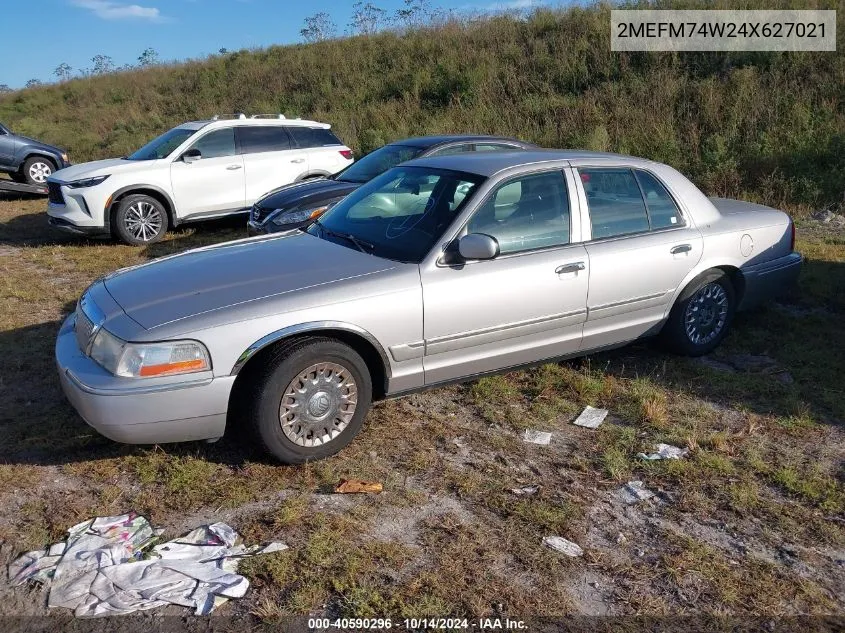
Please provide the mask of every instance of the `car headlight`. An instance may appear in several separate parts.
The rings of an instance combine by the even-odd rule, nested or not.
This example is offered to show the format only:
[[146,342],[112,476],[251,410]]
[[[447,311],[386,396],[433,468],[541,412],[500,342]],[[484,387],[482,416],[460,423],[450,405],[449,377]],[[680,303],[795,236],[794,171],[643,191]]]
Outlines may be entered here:
[[271,215],[271,222],[278,226],[298,224],[318,218],[329,209],[332,205],[324,205],[322,206],[299,210],[285,211],[281,209],[276,209]]
[[79,188],[84,188],[96,186],[100,184],[110,177],[110,175],[99,176],[90,178],[82,179],[66,183],[65,184],[70,188],[76,189]]
[[152,343],[128,343],[101,329],[97,334],[91,348],[90,354],[93,359],[110,372],[120,377],[144,378],[194,373],[211,369],[210,356],[206,347],[197,341],[187,340]]
[[63,153],[60,155],[63,162],[65,163],[69,163],[68,153]]

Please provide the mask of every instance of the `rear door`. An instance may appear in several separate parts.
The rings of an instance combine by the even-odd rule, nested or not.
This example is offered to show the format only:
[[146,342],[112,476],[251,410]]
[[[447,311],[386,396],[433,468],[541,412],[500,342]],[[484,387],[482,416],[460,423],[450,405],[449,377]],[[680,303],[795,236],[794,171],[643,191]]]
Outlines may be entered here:
[[244,161],[242,156],[236,154],[234,129],[230,127],[213,130],[198,138],[189,149],[198,149],[201,154],[201,159],[191,163],[184,162],[180,156],[171,165],[171,180],[174,196],[174,201],[180,218],[214,216],[242,210],[246,207],[245,197]]
[[628,167],[577,167],[576,176],[580,196],[589,215],[584,217],[586,246],[590,271],[587,321],[584,327],[584,350],[624,342],[654,332],[661,323],[677,288],[702,257],[703,241],[700,234],[683,215],[680,206],[664,184],[652,172]]
[[352,162],[351,153],[334,134],[329,128],[314,128],[303,126],[288,126],[287,130],[291,136],[295,147],[306,152],[311,173],[329,175],[337,173]]
[[272,189],[294,182],[309,171],[308,152],[293,147],[291,139],[285,127],[278,125],[237,126],[236,135],[239,151],[243,157],[245,169],[246,204],[251,205]]

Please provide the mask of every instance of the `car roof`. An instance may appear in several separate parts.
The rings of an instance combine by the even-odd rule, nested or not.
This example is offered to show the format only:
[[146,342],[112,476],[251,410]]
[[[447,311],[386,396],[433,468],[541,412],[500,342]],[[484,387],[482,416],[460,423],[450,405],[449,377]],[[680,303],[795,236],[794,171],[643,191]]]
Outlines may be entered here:
[[496,141],[513,143],[528,147],[534,147],[534,145],[515,138],[486,135],[462,134],[454,135],[437,135],[408,138],[391,142],[390,145],[398,145],[411,146],[426,149],[439,145],[455,142],[490,141]]
[[327,129],[331,128],[330,124],[305,119],[253,118],[223,118],[219,119],[214,119],[191,121],[182,124],[176,127],[198,130],[203,128],[209,125],[216,124],[220,127],[241,126],[268,126],[305,127]]
[[579,160],[619,161],[627,164],[645,166],[654,162],[645,159],[618,154],[580,150],[528,150],[530,151],[496,152],[470,152],[445,156],[438,156],[414,159],[403,164],[403,166],[412,166],[429,167],[454,170],[489,177],[509,168],[527,165],[558,161]]

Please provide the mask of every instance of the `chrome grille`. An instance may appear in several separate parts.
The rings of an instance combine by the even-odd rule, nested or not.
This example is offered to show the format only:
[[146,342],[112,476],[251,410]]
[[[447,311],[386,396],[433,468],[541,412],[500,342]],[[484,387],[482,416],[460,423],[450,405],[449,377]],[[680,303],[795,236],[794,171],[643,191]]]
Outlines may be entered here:
[[78,344],[81,351],[87,353],[90,341],[95,328],[94,324],[84,313],[81,309],[78,309],[76,313],[75,332]]

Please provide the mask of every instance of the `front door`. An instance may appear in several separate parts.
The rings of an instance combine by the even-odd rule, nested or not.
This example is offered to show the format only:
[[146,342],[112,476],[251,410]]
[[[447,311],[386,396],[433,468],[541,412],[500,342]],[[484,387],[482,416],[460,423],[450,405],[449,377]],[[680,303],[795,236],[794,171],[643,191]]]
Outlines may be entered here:
[[201,159],[186,164],[181,158],[171,163],[171,180],[177,212],[181,219],[220,215],[226,212],[242,210],[246,207],[245,197],[244,157],[236,154],[233,128],[213,130],[199,138],[188,151],[195,149],[200,151]]
[[687,222],[669,192],[656,176],[645,170],[624,167],[604,168],[583,167],[576,170],[589,215],[590,240],[586,244],[590,267],[588,317],[584,327],[583,348],[587,350],[629,341],[644,335],[653,334],[661,324],[678,287],[697,264],[703,253],[703,241],[699,232]]
[[14,160],[16,144],[15,137],[3,127],[0,125],[0,165],[5,166],[11,166]]
[[566,177],[560,170],[517,176],[498,186],[473,214],[462,233],[484,233],[497,239],[501,253],[495,259],[470,261],[448,265],[442,263],[421,271],[424,302],[424,368],[426,385],[578,352],[586,310],[589,261],[584,246],[572,243],[577,215],[572,213]]

